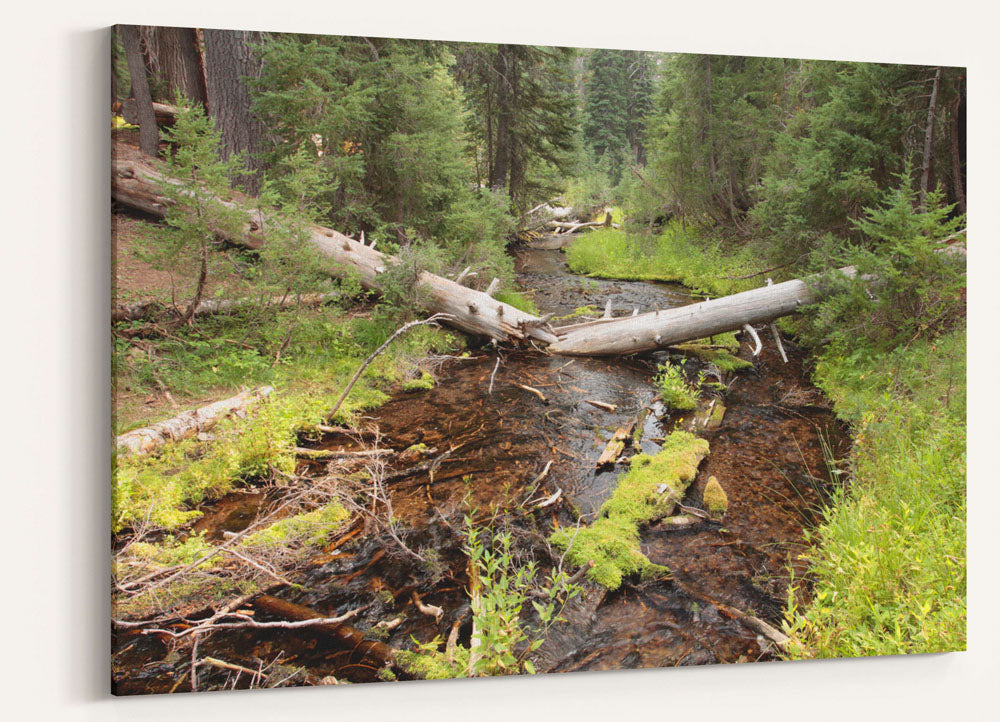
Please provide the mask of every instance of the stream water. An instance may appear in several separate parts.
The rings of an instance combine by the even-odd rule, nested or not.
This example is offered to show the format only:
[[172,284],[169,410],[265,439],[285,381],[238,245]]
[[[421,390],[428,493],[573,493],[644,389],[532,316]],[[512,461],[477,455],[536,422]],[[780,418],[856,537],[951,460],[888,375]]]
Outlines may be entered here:
[[[543,569],[550,563],[542,540],[553,525],[589,521],[610,493],[623,466],[601,471],[594,466],[612,433],[649,405],[641,442],[642,451],[655,454],[664,435],[692,418],[670,413],[658,403],[653,379],[667,352],[608,359],[554,357],[526,351],[478,353],[469,359],[448,361],[436,371],[438,384],[427,392],[401,393],[371,414],[367,422],[378,426],[382,445],[400,450],[419,443],[452,453],[435,469],[395,481],[390,487],[394,516],[410,530],[405,540],[433,563],[420,562],[377,534],[359,534],[311,566],[298,581],[303,587],[278,594],[330,617],[368,604],[351,623],[361,630],[397,615],[404,620],[384,641],[397,648],[410,648],[412,638],[426,642],[458,626],[460,643],[468,644],[471,632],[461,531],[463,515],[472,511],[478,519],[517,510],[513,524],[520,549],[533,550]],[[809,382],[801,349],[787,343],[787,365],[766,337],[764,350],[753,366],[729,379],[722,425],[700,432],[712,447],[684,503],[698,507],[706,479],[715,475],[730,497],[724,525],[704,521],[680,530],[656,524],[642,532],[642,552],[672,571],[668,578],[628,583],[610,594],[592,584],[564,610],[567,623],[554,626],[535,659],[537,670],[557,672],[739,662],[773,658],[766,641],[726,613],[726,606],[749,612],[779,627],[792,566],[800,577],[803,530],[814,523],[830,484],[823,448],[842,455],[846,438],[821,394]],[[565,315],[588,303],[602,309],[609,298],[616,315],[682,305],[697,300],[677,285],[584,279],[568,273],[560,250],[526,250],[517,256],[518,281],[542,311]],[[201,643],[201,653],[253,668],[278,656],[320,678],[329,675],[356,682],[376,680],[378,670],[318,632],[306,630],[218,631]],[[113,681],[119,694],[187,690],[188,661],[155,637],[118,634],[113,652]],[[265,493],[230,495],[211,506],[198,526],[211,537],[246,527],[271,498]],[[417,612],[410,597],[414,590],[446,612],[439,620]],[[561,489],[559,502],[531,514],[521,511],[524,501],[548,497]],[[229,671],[202,668],[201,687],[223,686]],[[550,461],[549,473],[535,489],[532,483]],[[341,447],[346,440],[331,437],[320,446]],[[613,412],[591,404],[591,400],[615,406]]]

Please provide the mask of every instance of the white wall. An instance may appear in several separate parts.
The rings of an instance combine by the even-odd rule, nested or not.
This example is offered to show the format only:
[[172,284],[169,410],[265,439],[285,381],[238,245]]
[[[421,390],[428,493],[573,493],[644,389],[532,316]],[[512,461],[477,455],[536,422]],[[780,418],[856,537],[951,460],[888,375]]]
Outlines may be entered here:
[[[34,1],[4,10],[1,159],[3,350],[0,354],[0,414],[4,492],[0,655],[3,708],[12,710],[11,719],[258,720],[310,715],[382,719],[623,718],[852,719],[983,719],[991,712],[998,677],[995,536],[997,526],[996,419],[997,296],[991,294],[1000,240],[996,202],[998,87],[997,17],[973,1],[883,3],[848,1],[808,8],[808,2],[686,2],[679,8],[636,0],[555,4],[528,0],[493,2],[318,2],[173,0],[167,4]],[[972,211],[969,277],[971,414],[970,493],[970,652],[940,656],[567,675],[530,679],[364,686],[114,700],[108,696],[107,590],[109,387],[107,308],[109,285],[107,133],[107,26],[118,22],[440,38],[960,65],[970,66],[969,203]]]

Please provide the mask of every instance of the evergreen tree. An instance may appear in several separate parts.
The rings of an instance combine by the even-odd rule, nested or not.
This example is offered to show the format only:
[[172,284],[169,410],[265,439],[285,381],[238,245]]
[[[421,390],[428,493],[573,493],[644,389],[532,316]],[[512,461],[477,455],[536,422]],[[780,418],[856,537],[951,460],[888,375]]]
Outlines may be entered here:
[[456,48],[456,76],[464,89],[472,121],[470,128],[475,146],[479,178],[485,178],[490,187],[509,196],[513,208],[522,213],[534,202],[557,190],[562,176],[572,164],[577,124],[572,69],[575,49],[513,45],[459,44]]
[[596,160],[605,162],[608,168],[611,182],[615,186],[620,182],[629,144],[627,133],[629,127],[628,108],[628,61],[626,51],[595,49],[589,53],[587,63],[587,79],[585,85],[584,137]]

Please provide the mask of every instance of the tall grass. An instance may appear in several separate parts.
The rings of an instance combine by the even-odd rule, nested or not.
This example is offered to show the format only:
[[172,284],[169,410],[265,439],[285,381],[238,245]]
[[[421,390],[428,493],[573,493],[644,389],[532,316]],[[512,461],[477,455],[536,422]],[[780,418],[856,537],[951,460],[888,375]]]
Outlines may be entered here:
[[714,296],[726,295],[763,285],[763,277],[744,279],[739,277],[758,271],[763,267],[746,247],[734,254],[726,254],[720,244],[704,240],[695,240],[688,236],[679,224],[673,223],[658,235],[630,234],[620,230],[600,229],[586,233],[567,249],[568,266],[575,272],[602,278],[617,278],[681,283],[699,292]]
[[809,534],[814,546],[806,556],[813,585],[811,601],[799,607],[790,593],[786,624],[793,639],[788,655],[794,658],[833,657],[950,651],[966,648],[966,486],[965,335],[964,331],[887,353],[821,359],[816,379],[834,400],[838,412],[855,426],[855,442],[850,461],[851,482],[841,487],[824,513],[822,523]]

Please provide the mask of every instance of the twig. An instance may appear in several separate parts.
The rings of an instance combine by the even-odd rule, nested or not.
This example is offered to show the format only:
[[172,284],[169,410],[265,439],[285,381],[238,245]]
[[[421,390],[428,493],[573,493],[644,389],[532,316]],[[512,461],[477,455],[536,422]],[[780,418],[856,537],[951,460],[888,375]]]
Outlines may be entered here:
[[538,503],[534,505],[533,509],[539,509],[547,507],[557,502],[563,493],[561,488],[557,488],[556,492],[549,497]]
[[548,403],[547,399],[542,392],[535,388],[521,384],[516,382],[511,382],[516,386],[535,395],[544,403]]
[[617,410],[617,406],[609,403],[589,399],[585,399],[586,403],[590,404],[594,406],[602,409],[609,412],[613,412]]
[[494,379],[501,361],[499,353],[497,359],[492,374],[491,372],[489,387],[488,391],[488,395],[491,395],[492,393],[494,383]]

